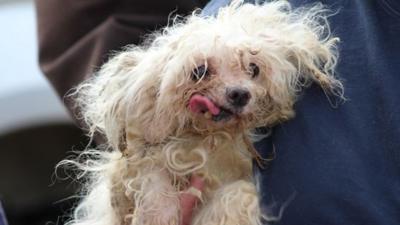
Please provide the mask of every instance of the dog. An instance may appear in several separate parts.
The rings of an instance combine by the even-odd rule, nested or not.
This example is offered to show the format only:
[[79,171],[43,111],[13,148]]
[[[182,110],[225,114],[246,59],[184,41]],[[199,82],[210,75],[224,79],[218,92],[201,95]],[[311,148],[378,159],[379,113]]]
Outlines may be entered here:
[[187,190],[192,175],[201,176],[206,186],[202,192],[190,187],[188,191],[202,199],[194,211],[192,225],[259,225],[269,218],[261,210],[257,189],[252,177],[253,159],[262,167],[264,160],[251,145],[257,134],[253,131],[259,127],[270,127],[288,120],[294,116],[293,106],[303,89],[313,83],[320,86],[327,95],[343,97],[343,84],[333,75],[338,56],[337,45],[339,39],[331,34],[327,20],[327,10],[320,4],[294,9],[284,0],[253,5],[235,1],[221,9],[215,17],[201,16],[198,11],[185,18],[175,19],[171,25],[153,34],[142,46],[130,46],[114,56],[90,79],[77,87],[72,95],[77,103],[82,121],[87,125],[89,137],[99,135],[105,138],[106,144],[103,149],[85,150],[77,160],[63,163],[72,163],[82,171],[80,177],[86,177],[82,199],[75,209],[73,219],[67,224],[80,225],[180,225],[181,221],[179,195]]

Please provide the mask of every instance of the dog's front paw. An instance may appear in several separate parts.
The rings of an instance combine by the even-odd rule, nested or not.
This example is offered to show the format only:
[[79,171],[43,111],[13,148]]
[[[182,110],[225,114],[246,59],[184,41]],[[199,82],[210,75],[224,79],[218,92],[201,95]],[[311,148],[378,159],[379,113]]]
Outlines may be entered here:
[[222,187],[218,190],[216,192],[212,198],[211,202],[204,206],[194,220],[192,225],[261,225],[261,216],[259,204],[259,199],[254,184],[246,181],[240,180]]

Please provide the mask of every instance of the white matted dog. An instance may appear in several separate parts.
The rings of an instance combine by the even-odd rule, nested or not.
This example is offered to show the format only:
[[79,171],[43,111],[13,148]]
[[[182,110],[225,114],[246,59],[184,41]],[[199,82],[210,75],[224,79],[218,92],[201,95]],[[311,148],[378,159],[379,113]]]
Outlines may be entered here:
[[313,82],[321,86],[325,92],[341,96],[342,85],[333,75],[337,57],[336,46],[338,39],[331,36],[326,19],[326,10],[320,5],[293,10],[285,0],[258,5],[244,4],[240,1],[235,1],[227,7],[221,9],[216,17],[201,17],[196,13],[156,33],[145,45],[130,47],[115,56],[92,78],[78,87],[75,94],[82,117],[88,126],[90,136],[99,133],[105,136],[107,150],[87,150],[82,154],[86,160],[73,162],[88,179],[82,200],[75,210],[71,225],[180,225],[179,194],[187,188],[190,177],[195,174],[204,178],[205,190],[201,193],[193,189],[188,189],[201,198],[201,203],[196,207],[192,224],[197,225],[258,225],[262,223],[262,214],[255,185],[252,181],[252,158],[261,164],[262,160],[253,148],[251,142],[253,128],[264,126],[271,127],[294,116],[293,106],[302,88]]

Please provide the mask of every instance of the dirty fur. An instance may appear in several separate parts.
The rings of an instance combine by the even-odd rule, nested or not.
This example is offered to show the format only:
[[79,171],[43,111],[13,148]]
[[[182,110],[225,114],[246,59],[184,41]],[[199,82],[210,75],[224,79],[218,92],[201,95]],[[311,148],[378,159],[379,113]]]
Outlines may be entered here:
[[[60,164],[74,164],[81,172],[81,177],[86,178],[82,200],[75,209],[70,225],[180,225],[179,194],[186,190],[191,176],[195,174],[204,178],[206,188],[201,194],[201,202],[195,210],[192,225],[259,225],[270,219],[260,211],[259,200],[255,185],[252,181],[252,159],[257,159],[260,165],[264,162],[251,145],[254,128],[261,126],[270,127],[294,117],[293,106],[303,88],[312,83],[318,84],[326,94],[343,98],[343,86],[333,75],[337,59],[336,45],[339,39],[332,36],[327,23],[327,10],[319,4],[304,8],[292,9],[287,1],[276,1],[258,5],[244,4],[240,1],[233,1],[230,5],[220,10],[216,17],[202,17],[196,12],[184,19],[175,19],[171,25],[156,33],[142,46],[130,46],[116,55],[100,69],[96,75],[76,88],[72,94],[79,108],[80,116],[88,128],[88,136],[101,135],[106,139],[105,149],[94,149],[83,152],[82,160],[65,160]],[[248,90],[251,97],[246,105],[222,121],[213,121],[207,113],[194,113],[187,108],[192,95],[204,95],[218,106],[231,108],[226,98],[227,89],[233,87]],[[202,64],[207,70],[207,76],[194,80],[193,73]]]

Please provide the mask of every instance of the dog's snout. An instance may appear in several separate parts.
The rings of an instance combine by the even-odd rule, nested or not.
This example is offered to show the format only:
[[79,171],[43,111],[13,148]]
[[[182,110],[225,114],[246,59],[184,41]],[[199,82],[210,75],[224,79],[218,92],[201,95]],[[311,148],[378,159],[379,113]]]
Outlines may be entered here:
[[239,88],[233,88],[227,90],[227,98],[230,104],[231,104],[236,107],[242,107],[246,105],[251,97],[251,95],[249,91],[245,89]]

